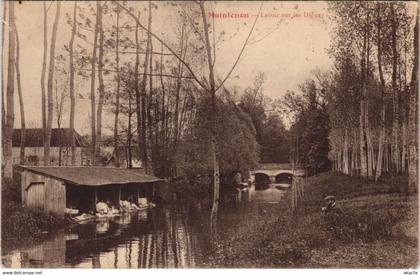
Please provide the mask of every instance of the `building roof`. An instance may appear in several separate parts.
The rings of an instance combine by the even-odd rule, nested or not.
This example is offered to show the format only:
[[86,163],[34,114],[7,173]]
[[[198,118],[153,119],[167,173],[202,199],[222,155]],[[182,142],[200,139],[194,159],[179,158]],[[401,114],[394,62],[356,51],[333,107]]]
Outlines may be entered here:
[[[67,146],[71,146],[71,128],[52,128],[51,131],[51,141],[50,146],[53,147]],[[26,130],[25,147],[43,147],[43,128],[27,128]],[[13,138],[12,143],[13,147],[19,147],[21,143],[21,129],[13,129]],[[74,131],[75,143],[76,147],[85,147],[86,145],[81,135]]]
[[145,174],[143,169],[129,169],[105,167],[92,167],[86,166],[82,167],[68,166],[53,167],[27,166],[21,166],[22,168],[38,174],[64,181],[75,185],[84,186],[99,186],[115,184],[142,183],[146,183],[162,181],[162,179],[149,175]]

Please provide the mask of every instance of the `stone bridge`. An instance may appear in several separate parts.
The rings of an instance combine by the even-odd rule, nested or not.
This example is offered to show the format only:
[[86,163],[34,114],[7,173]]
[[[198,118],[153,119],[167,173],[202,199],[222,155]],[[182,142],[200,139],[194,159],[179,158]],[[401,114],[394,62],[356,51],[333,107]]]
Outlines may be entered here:
[[286,183],[286,182],[291,184],[294,176],[304,176],[305,171],[300,169],[292,169],[291,164],[260,164],[259,169],[254,170],[250,172],[250,179],[252,183],[272,183],[270,184],[277,183]]

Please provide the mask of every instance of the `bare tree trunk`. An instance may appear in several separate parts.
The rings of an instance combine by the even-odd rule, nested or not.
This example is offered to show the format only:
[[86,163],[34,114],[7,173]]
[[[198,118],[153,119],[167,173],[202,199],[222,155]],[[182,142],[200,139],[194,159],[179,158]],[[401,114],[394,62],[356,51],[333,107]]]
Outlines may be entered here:
[[[146,99],[147,95],[146,88],[147,77],[148,65],[150,50],[151,36],[149,31],[148,35],[146,47],[146,51],[144,65],[144,72],[142,81],[141,86],[141,118],[142,116],[141,125],[141,129],[142,129],[141,133],[142,145],[141,143],[142,149],[142,157],[145,170],[146,173],[149,173],[148,161],[147,144],[147,130]],[[149,10],[148,29],[150,32],[152,19],[151,10],[151,3],[149,0]]]
[[[2,34],[1,38],[2,42],[2,49],[1,54],[2,52],[1,59],[1,75],[2,75],[1,79],[2,91],[5,91],[4,84],[4,69],[5,65],[4,58],[4,34],[5,24],[2,24]],[[5,94],[6,93],[2,92],[2,133],[5,133],[6,121],[5,100]],[[6,21],[6,20],[7,12],[6,14],[7,9],[6,2],[2,2],[3,12],[3,20]],[[2,149],[4,152],[4,138],[2,138]],[[4,164],[4,157],[2,160],[2,168]]]
[[[151,109],[151,105],[153,101],[153,93],[154,95],[153,88],[152,74],[153,72],[153,44],[151,40],[150,43],[150,51],[149,72],[149,95],[147,98],[147,117],[148,139],[150,144],[153,145],[153,137],[152,120]],[[152,162],[150,166],[149,173],[154,174],[153,157],[154,153],[153,147],[152,145],[151,156]]]
[[[183,64],[179,61],[178,68],[178,75],[176,84],[176,88],[175,92],[176,96],[175,100],[174,129],[174,141],[173,146],[174,151],[177,146],[179,133],[178,123],[179,121],[179,107],[180,97],[181,83],[183,71]],[[185,31],[185,28],[183,24],[181,32],[180,46],[181,54],[180,52],[181,59],[183,56],[183,51],[184,53],[183,47]]]
[[391,41],[392,51],[392,90],[393,114],[392,135],[393,139],[392,144],[392,156],[393,168],[396,173],[399,173],[400,167],[400,163],[399,159],[400,155],[399,148],[399,114],[398,97],[399,91],[398,93],[397,78],[397,69],[398,57],[397,48],[396,31],[396,27],[394,7],[393,3],[391,3],[391,19],[392,25],[391,23],[392,37]]
[[43,139],[44,153],[47,149],[46,150],[47,131],[47,121],[46,102],[46,98],[45,77],[46,72],[47,54],[48,49],[47,40],[47,12],[46,3],[47,2],[43,1],[43,11],[44,15],[43,22],[43,59],[41,75],[41,89],[42,119],[43,135]]
[[97,11],[95,27],[94,36],[93,48],[93,52],[91,62],[91,68],[92,66],[91,75],[91,93],[90,97],[91,101],[91,136],[92,134],[91,141],[92,139],[91,150],[92,150],[91,154],[92,166],[96,165],[96,141],[97,143],[96,134],[96,113],[95,88],[96,64],[97,44],[99,28],[99,21],[100,17],[99,12],[100,8],[100,4],[101,3],[97,2]]
[[98,68],[99,90],[99,94],[97,110],[97,115],[96,138],[96,150],[97,159],[99,159],[101,141],[102,137],[102,115],[104,100],[104,91],[105,85],[104,87],[103,72],[103,64],[104,46],[103,44],[104,36],[102,18],[102,6],[98,0],[97,5],[97,13],[99,25],[99,53]]
[[214,75],[211,52],[211,48],[210,44],[206,11],[205,13],[204,3],[200,2],[201,13],[203,22],[203,26],[205,35],[205,40],[207,55],[207,59],[209,70],[209,76],[210,88],[212,111],[210,119],[211,121],[211,146],[210,151],[212,156],[213,162],[213,187],[214,191],[213,196],[213,204],[211,214],[211,220],[214,227],[217,217],[219,198],[219,187],[220,183],[219,172],[219,165],[217,160],[216,149],[217,146],[216,141],[216,118],[217,114],[215,82]]
[[[365,108],[364,112],[365,118],[365,132],[366,144],[367,152],[366,150],[367,162],[367,177],[369,178],[374,177],[374,173],[375,161],[373,154],[373,149],[371,129],[370,125],[369,116],[369,98],[367,94],[369,82],[370,74],[370,47],[371,49],[370,42],[370,30],[368,27],[367,32],[367,38],[366,61],[366,74],[364,90],[365,94]],[[369,12],[367,15],[368,24],[370,24],[369,17],[370,19]]]
[[[171,157],[170,162],[172,176],[176,176],[177,172],[176,171],[175,158],[178,146],[179,139],[180,133],[179,123],[180,115],[180,94],[182,86],[182,79],[184,67],[181,61],[180,63],[179,61],[177,69],[177,74],[175,92],[175,107],[173,121],[173,136],[171,152],[169,153]],[[186,53],[186,44],[184,50],[185,26],[183,25],[181,30],[180,47],[180,54],[181,58],[184,58]]]
[[380,131],[379,142],[377,163],[376,168],[374,180],[377,181],[382,173],[383,156],[384,148],[385,133],[386,129],[385,120],[385,112],[384,95],[386,86],[382,68],[382,47],[381,42],[382,44],[381,34],[382,24],[380,16],[380,4],[378,1],[377,6],[377,38],[378,42],[377,49],[377,55],[378,69],[380,78],[381,86],[381,110]]
[[367,151],[365,139],[365,128],[364,124],[365,118],[364,113],[365,115],[365,102],[362,98],[362,100],[360,103],[360,117],[359,115],[360,120],[359,131],[360,131],[359,135],[360,149],[360,174],[363,178],[368,176],[367,165],[367,157],[366,153]]
[[7,107],[6,116],[6,123],[4,137],[4,172],[3,174],[4,178],[13,181],[12,144],[13,131],[14,119],[14,87],[15,59],[15,39],[14,28],[15,24],[14,15],[14,5],[13,0],[9,2],[9,29],[8,36],[9,40],[8,47],[8,67],[7,86],[6,109]]
[[21,83],[20,66],[20,48],[19,37],[17,28],[15,23],[14,27],[16,38],[16,64],[15,62],[16,72],[17,84],[19,99],[20,112],[21,122],[21,133],[20,154],[20,164],[24,164],[25,162],[25,155],[26,133],[25,114],[24,107],[24,103],[23,99]]
[[128,106],[129,110],[128,117],[128,121],[127,140],[128,151],[127,154],[127,168],[132,168],[132,148],[131,144],[132,132],[131,117],[132,119],[132,111],[131,94],[129,94],[128,99]]
[[[116,100],[115,120],[114,123],[114,153],[117,165],[119,166],[118,142],[118,129],[120,101],[120,78],[119,57],[119,26],[120,10],[119,6],[117,6],[116,17],[116,75],[117,79],[116,96],[115,100]],[[131,113],[130,115],[129,119],[131,119]],[[130,120],[129,125],[131,125],[131,121]]]
[[73,22],[70,42],[69,45],[69,75],[70,73],[69,80],[70,106],[70,120],[69,124],[71,133],[70,132],[71,142],[71,165],[75,166],[75,159],[76,153],[74,129],[75,111],[75,103],[76,105],[75,98],[74,77],[75,73],[74,64],[74,42],[76,31],[77,24],[76,20],[77,20],[76,14],[77,6],[77,1],[74,1]]
[[402,143],[401,162],[401,171],[404,175],[406,172],[406,165],[407,147],[407,122],[403,122],[402,125]]
[[49,64],[47,88],[47,103],[48,108],[47,125],[47,134],[45,142],[44,159],[44,165],[50,165],[50,150],[51,134],[53,118],[53,89],[54,73],[55,67],[54,69],[55,59],[55,49],[57,30],[59,21],[60,13],[61,2],[58,1],[57,3],[55,19],[54,21],[50,49],[50,57]]
[[417,77],[418,73],[418,64],[419,60],[418,53],[419,48],[418,45],[418,11],[417,11],[415,28],[414,29],[414,58],[412,75],[410,87],[409,116],[408,126],[409,128],[408,134],[409,144],[409,167],[408,171],[409,173],[409,177],[408,190],[411,192],[417,192],[418,176],[418,135],[418,123],[417,119],[418,115],[418,111],[417,107],[418,103],[418,81]]
[[160,141],[160,145],[163,151],[163,155],[162,159],[164,160],[165,165],[163,166],[165,171],[161,171],[163,175],[168,176],[168,172],[166,162],[168,154],[167,150],[166,149],[166,124],[167,126],[166,119],[166,109],[165,104],[166,92],[164,83],[163,78],[163,43],[161,46],[161,52],[162,54],[160,60],[160,79],[162,92],[161,107],[162,113],[161,126]]
[[367,177],[367,158],[366,154],[365,131],[365,107],[366,103],[365,100],[366,94],[365,71],[365,59],[364,61],[365,55],[366,41],[366,37],[364,37],[363,56],[361,63],[361,70],[362,94],[362,98],[360,102],[359,128],[360,158],[360,176],[365,177]]
[[351,161],[351,176],[357,176],[357,149],[356,151],[357,146],[355,129],[352,128],[352,135],[351,152],[351,156],[352,154]]
[[[57,80],[55,80],[55,100],[56,104],[55,107],[57,119],[57,122],[58,130],[60,134],[58,135],[61,135],[61,124],[63,113],[63,106],[65,98],[65,93],[63,92],[62,91],[59,97],[59,94],[58,89]],[[59,146],[58,159],[58,165],[61,166],[62,164],[62,147],[60,142]]]
[[[138,153],[139,157],[141,156],[143,160],[143,156],[142,145],[143,144],[142,135],[142,116],[141,99],[139,81],[139,68],[140,64],[139,57],[140,46],[139,41],[139,24],[137,21],[136,23],[135,37],[136,47],[136,58],[134,72],[135,82],[136,104],[137,127],[137,131]],[[138,21],[140,16],[138,13]],[[144,166],[144,161],[143,163],[143,168]]]

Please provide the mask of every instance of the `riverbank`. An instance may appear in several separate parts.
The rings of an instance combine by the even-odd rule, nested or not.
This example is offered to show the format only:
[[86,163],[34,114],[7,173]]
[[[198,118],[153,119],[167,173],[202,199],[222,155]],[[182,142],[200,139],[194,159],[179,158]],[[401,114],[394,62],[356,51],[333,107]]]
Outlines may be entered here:
[[[289,191],[278,205],[260,205],[258,211],[245,220],[236,232],[228,232],[220,238],[216,250],[203,265],[214,267],[264,267],[360,268],[408,268],[417,266],[418,252],[418,206],[417,195],[405,196],[400,193],[400,187],[406,178],[396,178],[376,183],[369,182],[332,172],[308,178],[304,188],[305,194],[294,214],[291,210],[291,195]],[[337,196],[336,208],[325,216],[321,214],[323,198],[328,195]]]
[[17,247],[29,245],[42,240],[44,234],[53,230],[66,224],[66,220],[59,219],[53,216],[30,210],[30,209],[22,207],[20,199],[20,186],[15,181],[13,184],[5,182],[2,183],[1,220],[2,226],[1,231],[2,249],[7,251],[10,247]]

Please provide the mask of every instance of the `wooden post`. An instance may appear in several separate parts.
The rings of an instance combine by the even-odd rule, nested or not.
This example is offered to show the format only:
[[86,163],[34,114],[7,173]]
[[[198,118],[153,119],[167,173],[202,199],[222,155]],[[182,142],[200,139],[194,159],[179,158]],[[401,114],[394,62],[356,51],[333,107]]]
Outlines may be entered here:
[[121,185],[119,185],[118,190],[118,199],[117,203],[119,204],[121,200]]
[[95,187],[94,190],[94,195],[95,201],[94,199],[95,208],[98,200],[97,191],[97,187]]

